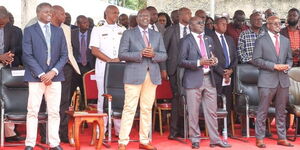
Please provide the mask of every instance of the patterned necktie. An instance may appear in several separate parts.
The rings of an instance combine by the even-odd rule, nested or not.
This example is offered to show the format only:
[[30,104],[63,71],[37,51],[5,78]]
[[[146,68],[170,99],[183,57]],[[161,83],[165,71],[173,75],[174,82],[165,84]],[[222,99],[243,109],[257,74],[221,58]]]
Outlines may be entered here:
[[279,35],[277,34],[274,35],[275,39],[275,48],[277,55],[278,57],[280,53],[280,49],[279,38],[278,40]]
[[81,34],[81,43],[80,47],[81,61],[82,65],[85,66],[87,65],[86,50],[87,48],[86,44],[85,35],[83,34]]
[[47,45],[48,50],[47,53],[48,53],[47,56],[47,65],[50,65],[51,57],[51,43],[50,45],[51,41],[51,35],[50,30],[48,25],[47,24],[43,27],[45,27],[45,38]]
[[[198,35],[198,36],[200,43],[200,51],[202,58],[206,58],[207,59],[208,58],[207,55],[205,44],[202,38],[202,35]],[[208,68],[210,66],[204,65],[204,68]]]
[[147,31],[145,31],[147,30],[143,31],[143,39],[146,47],[150,46],[149,45],[149,41],[147,35]]
[[183,35],[184,38],[187,34],[187,28],[188,27],[184,26]]
[[230,63],[229,64],[229,59],[228,52],[225,40],[223,35],[220,36],[221,38],[222,47],[225,58],[225,68],[228,68]]

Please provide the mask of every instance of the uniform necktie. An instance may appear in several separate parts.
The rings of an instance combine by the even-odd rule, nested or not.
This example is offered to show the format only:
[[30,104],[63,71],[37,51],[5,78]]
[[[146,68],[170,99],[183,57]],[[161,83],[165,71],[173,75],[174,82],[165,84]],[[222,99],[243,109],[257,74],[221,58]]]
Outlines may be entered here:
[[152,24],[152,29],[155,30],[154,24]]
[[183,32],[183,36],[184,38],[187,34],[187,27],[185,25]]
[[51,43],[50,45],[51,41],[51,35],[50,30],[48,25],[47,24],[43,27],[45,27],[45,38],[47,45],[48,50],[47,53],[48,53],[47,56],[47,65],[50,65],[51,57]]
[[146,47],[150,46],[149,45],[149,41],[147,35],[147,31],[143,31],[143,39]]
[[277,34],[274,35],[275,39],[275,47],[277,55],[279,56],[280,52],[280,48],[279,39],[278,40],[279,35]]
[[87,46],[86,45],[85,35],[83,34],[81,34],[81,43],[80,48],[81,58],[81,62],[83,66],[86,66],[87,62],[86,53]]
[[225,58],[225,68],[228,68],[230,63],[229,64],[229,59],[228,52],[225,40],[223,35],[219,36],[221,37],[222,48]]
[[[200,43],[200,51],[202,58],[206,58],[207,59],[208,58],[207,55],[205,44],[203,40],[201,35],[198,36]],[[208,66],[206,65],[204,65],[204,68],[208,68]]]

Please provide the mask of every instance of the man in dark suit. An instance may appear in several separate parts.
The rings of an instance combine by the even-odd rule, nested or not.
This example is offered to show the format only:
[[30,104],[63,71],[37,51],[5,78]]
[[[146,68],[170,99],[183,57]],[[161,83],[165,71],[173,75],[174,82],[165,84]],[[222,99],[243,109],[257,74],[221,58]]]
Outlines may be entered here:
[[27,116],[26,128],[27,134],[25,144],[26,145],[25,150],[32,150],[36,143],[38,115],[39,110],[43,95],[44,95],[47,103],[48,121],[48,130],[50,131],[48,135],[50,146],[50,150],[63,150],[60,146],[59,129],[60,116],[59,112],[60,108],[61,92],[61,83],[64,79],[64,75],[62,71],[68,59],[66,41],[63,30],[50,24],[51,18],[51,5],[48,3],[42,3],[37,6],[36,10],[38,22],[24,29],[23,50],[23,57],[25,68],[24,80],[28,82],[29,86],[29,93],[27,111],[28,111]]
[[189,21],[191,17],[191,12],[192,11],[187,8],[184,7],[179,9],[179,23],[172,26],[168,28],[167,29],[164,36],[164,42],[168,56],[168,60],[164,62],[160,64],[160,65],[162,72],[162,78],[166,80],[168,75],[170,81],[173,94],[172,104],[171,117],[171,123],[169,139],[174,139],[178,136],[179,132],[178,128],[179,126],[179,111],[180,107],[179,98],[178,87],[177,82],[177,70],[179,51],[179,44],[180,40],[188,34],[190,33],[190,31],[188,25]]
[[83,99],[84,95],[83,82],[82,78],[85,73],[95,68],[95,57],[96,56],[92,55],[91,50],[88,46],[90,42],[91,29],[89,27],[89,22],[87,17],[83,15],[81,15],[77,17],[77,24],[78,28],[72,30],[71,34],[71,38],[73,50],[73,53],[80,70],[81,74],[82,75],[80,75],[76,73],[73,74],[72,87],[71,93],[75,92],[77,85],[78,87],[79,85],[82,96],[81,96]]
[[167,56],[161,34],[148,28],[150,21],[150,15],[149,10],[143,9],[138,12],[137,17],[138,27],[125,31],[122,36],[120,43],[118,56],[121,61],[126,61],[126,66],[124,74],[124,81],[125,97],[124,108],[122,113],[120,134],[119,135],[119,145],[118,150],[125,150],[129,140],[129,136],[132,126],[138,102],[140,105],[140,128],[139,132],[140,142],[139,149],[156,150],[156,148],[150,143],[149,134],[151,130],[151,121],[152,109],[155,98],[155,94],[157,85],[161,84],[160,68],[158,63],[166,60]]
[[[234,71],[237,64],[237,57],[236,48],[235,44],[233,40],[230,36],[223,34],[226,32],[227,26],[227,19],[224,17],[219,17],[221,18],[216,18],[215,21],[214,25],[215,31],[211,36],[214,42],[214,53],[216,57],[217,57],[219,62],[215,67],[215,72],[214,76],[216,85],[217,93],[220,94],[224,94],[226,97],[226,107],[229,117],[232,108],[233,102],[233,95],[232,97],[233,85],[234,81],[233,76]],[[226,85],[221,84],[224,82]]]
[[258,108],[256,121],[255,124],[256,142],[256,146],[260,148],[265,148],[266,146],[263,140],[265,136],[266,125],[265,125],[268,109],[270,104],[273,99],[275,100],[276,116],[276,125],[278,137],[277,145],[290,146],[294,146],[286,141],[286,116],[285,114],[286,104],[288,100],[289,86],[290,86],[289,77],[287,73],[288,69],[292,66],[292,58],[289,40],[285,37],[279,34],[281,25],[279,17],[272,16],[267,19],[267,28],[268,30],[266,34],[256,40],[256,44],[254,50],[253,57],[254,63],[259,67],[258,88],[259,86],[260,103]]
[[[17,27],[13,26],[9,20],[9,13],[4,6],[0,6],[0,68],[7,65],[10,66],[18,66],[21,64],[18,56],[21,56],[19,52],[21,49],[22,32],[17,32]],[[15,124],[11,123],[7,123],[4,128],[5,140],[7,142],[11,142],[22,141],[26,139],[23,137],[18,136],[14,130],[15,130]]]
[[205,22],[202,18],[196,17],[191,17],[189,25],[192,33],[186,36],[181,43],[180,50],[180,54],[179,65],[185,69],[182,81],[184,87],[186,91],[187,103],[187,107],[189,122],[189,136],[191,140],[193,149],[198,149],[199,147],[200,133],[199,124],[199,115],[200,103],[202,103],[206,126],[207,127],[210,140],[210,147],[214,147],[217,146],[225,148],[231,147],[232,146],[226,143],[221,140],[218,134],[218,128],[216,110],[217,112],[217,94],[214,79],[214,73],[213,66],[217,64],[217,58],[212,55],[213,48],[214,44],[212,39],[208,36],[204,35],[204,28]]

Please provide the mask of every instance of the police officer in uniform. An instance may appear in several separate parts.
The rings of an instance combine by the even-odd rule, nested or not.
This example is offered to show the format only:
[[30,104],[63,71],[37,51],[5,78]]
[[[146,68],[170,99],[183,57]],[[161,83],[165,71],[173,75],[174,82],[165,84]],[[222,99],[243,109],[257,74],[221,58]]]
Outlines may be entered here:
[[[98,110],[99,112],[103,112],[103,104],[104,98],[101,96],[104,92],[103,86],[104,84],[104,78],[105,68],[106,62],[119,62],[118,56],[118,52],[120,40],[124,30],[125,32],[126,28],[121,26],[116,23],[118,19],[119,11],[117,7],[112,5],[110,5],[106,8],[105,13],[105,22],[103,25],[96,27],[93,28],[91,35],[90,45],[89,45],[92,50],[92,54],[98,59],[96,59],[95,68],[95,73],[98,91]],[[120,119],[115,119],[114,121],[115,135],[118,136],[120,128]],[[106,127],[107,123],[107,119],[105,119],[105,126]],[[106,128],[105,128],[105,132],[106,132]]]

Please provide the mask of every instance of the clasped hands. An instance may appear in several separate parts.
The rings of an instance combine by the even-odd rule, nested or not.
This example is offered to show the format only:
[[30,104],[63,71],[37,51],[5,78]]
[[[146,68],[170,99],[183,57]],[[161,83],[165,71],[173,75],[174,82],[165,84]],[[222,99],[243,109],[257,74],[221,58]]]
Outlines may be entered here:
[[275,64],[274,67],[275,70],[280,71],[284,71],[285,72],[289,70],[290,68],[288,64]]
[[213,55],[213,53],[211,53],[211,56],[213,57],[209,58],[201,58],[200,61],[200,65],[203,66],[214,66],[218,64],[218,58]]
[[152,45],[150,45],[146,47],[141,51],[141,55],[144,57],[151,58],[155,57],[155,53],[152,47],[150,46]]
[[13,56],[14,58],[14,54],[10,51],[9,51],[5,53],[1,55],[0,54],[0,59],[2,63],[6,65],[11,64],[14,60]]
[[56,74],[56,72],[52,70],[48,72],[40,77],[41,81],[47,86],[51,85],[52,84],[52,80]]

